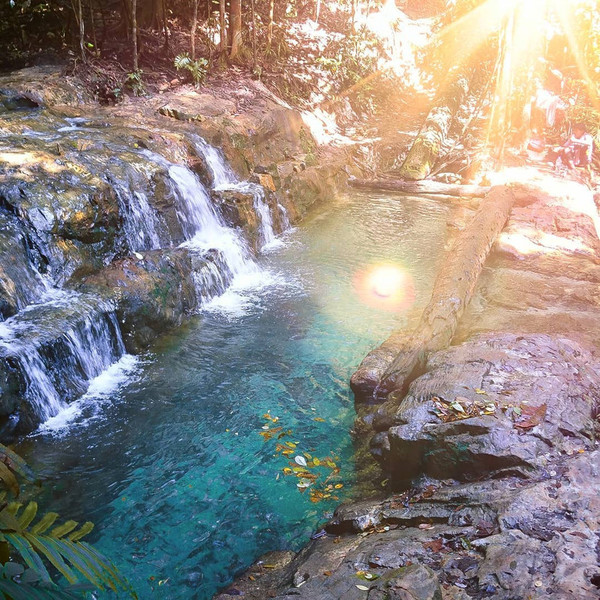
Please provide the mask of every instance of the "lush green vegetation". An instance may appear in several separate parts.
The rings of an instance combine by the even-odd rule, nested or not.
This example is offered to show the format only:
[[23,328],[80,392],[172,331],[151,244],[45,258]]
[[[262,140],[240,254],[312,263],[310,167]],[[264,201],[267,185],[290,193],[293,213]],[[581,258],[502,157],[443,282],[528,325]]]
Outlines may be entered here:
[[91,522],[80,523],[70,520],[60,523],[58,513],[52,512],[38,515],[38,505],[35,501],[21,502],[21,480],[32,482],[35,476],[21,458],[7,447],[0,445],[0,477],[4,490],[0,492],[0,597],[9,600],[79,600],[94,590],[128,591],[132,598],[137,598],[128,583],[109,560],[82,539],[94,529]]

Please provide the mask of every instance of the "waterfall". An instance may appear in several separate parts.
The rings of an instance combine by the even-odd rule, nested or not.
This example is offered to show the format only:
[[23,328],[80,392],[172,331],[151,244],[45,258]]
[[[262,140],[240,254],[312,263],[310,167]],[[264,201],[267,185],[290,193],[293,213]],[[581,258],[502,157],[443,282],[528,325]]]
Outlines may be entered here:
[[115,185],[115,189],[119,202],[123,219],[123,229],[129,249],[134,252],[160,249],[161,245],[160,237],[157,232],[158,226],[154,211],[150,206],[146,194],[142,191],[135,191]]
[[233,275],[228,266],[222,254],[216,250],[212,250],[206,255],[200,256],[198,261],[193,261],[194,270],[192,275],[194,280],[197,296],[200,304],[205,304],[214,298],[223,294],[231,284],[233,279]]
[[241,182],[239,183],[228,183],[215,187],[216,191],[223,190],[227,190],[238,191],[242,193],[252,195],[254,209],[259,219],[260,226],[259,231],[261,238],[261,248],[271,243],[276,239],[276,235],[274,231],[272,216],[268,205],[266,201],[264,188],[260,185],[248,182]]
[[[113,306],[92,295],[59,289],[78,268],[78,261],[67,262],[61,247],[45,234],[46,229],[22,222],[18,216],[2,212],[0,216],[0,248],[9,259],[0,261],[0,390],[6,405],[20,406],[18,413],[25,423],[33,425],[51,418],[88,391],[90,383],[127,354]],[[184,239],[182,245],[190,253],[198,303],[202,305],[223,294],[237,277],[242,287],[262,274],[254,260],[248,243],[241,230],[229,226],[213,201],[210,191],[189,167],[171,162],[161,155],[146,149],[134,150],[126,147],[126,159],[121,155],[106,162],[105,155],[90,151],[84,154],[85,165],[111,187],[119,207],[122,231],[113,251],[122,251],[121,240],[125,239],[128,252],[154,251],[173,246],[171,235]],[[261,247],[275,240],[273,220],[265,191],[260,185],[239,181],[219,151],[193,134],[190,139],[210,172],[213,190],[233,190],[251,196],[258,220]],[[171,197],[167,197],[169,210],[174,206],[177,222],[159,213],[152,207],[165,198],[151,196],[155,193],[154,176],[164,174]],[[68,126],[74,130],[81,130],[82,121],[74,120]]]
[[0,366],[13,372],[21,382],[19,391],[30,405],[34,420],[42,422],[55,415],[66,406],[66,401],[75,399],[87,391],[90,381],[120,359],[126,352],[116,317],[112,306],[95,298],[74,293],[62,292],[49,302],[29,306],[25,310],[3,322],[0,331]]
[[65,404],[60,398],[59,394],[49,377],[49,372],[40,355],[36,348],[31,348],[26,352],[20,352],[15,358],[15,363],[20,366],[20,370],[25,382],[25,389],[24,394],[29,402],[36,417],[42,422],[58,414]]
[[213,176],[213,190],[232,190],[250,194],[254,197],[254,207],[260,222],[260,232],[262,240],[262,246],[272,243],[276,237],[274,232],[272,216],[265,197],[265,191],[262,186],[248,182],[240,182],[225,161],[221,153],[198,136],[193,136],[194,144],[197,152],[202,155]]
[[189,168],[179,165],[170,165],[168,172],[173,185],[173,192],[178,199],[183,210],[179,214],[187,239],[186,246],[192,249],[205,252],[212,249],[220,251],[228,267],[235,276],[250,271],[256,270],[245,241],[235,230],[227,226],[215,209],[208,193],[197,176]]
[[237,182],[236,176],[224,159],[220,151],[210,145],[202,138],[196,135],[192,135],[191,138],[196,150],[204,159],[211,172],[213,181],[213,188]]

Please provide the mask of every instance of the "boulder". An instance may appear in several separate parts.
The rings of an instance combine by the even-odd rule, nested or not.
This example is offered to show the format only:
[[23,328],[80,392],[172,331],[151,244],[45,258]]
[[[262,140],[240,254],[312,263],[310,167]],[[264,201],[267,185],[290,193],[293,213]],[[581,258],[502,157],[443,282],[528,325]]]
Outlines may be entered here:
[[172,250],[153,251],[115,261],[105,269],[84,279],[81,287],[113,298],[117,306],[117,313],[127,351],[136,353],[146,348],[162,333],[181,324],[185,318],[197,311],[201,303],[223,292],[226,288],[232,276],[218,251],[213,250],[200,254],[186,247]]
[[[260,579],[255,568],[242,575],[224,592],[216,597],[220,600],[243,593],[248,600],[271,598],[291,600],[382,600],[392,598],[406,600],[468,600],[472,598],[507,600],[530,598],[591,600],[598,597],[600,573],[597,557],[598,532],[600,528],[600,450],[554,457],[547,470],[539,469],[534,478],[527,481],[512,476],[469,483],[441,483],[426,481],[400,494],[342,506],[324,530],[328,533],[314,540],[294,557],[286,557],[285,565],[273,579]],[[371,515],[367,527],[361,516]]]
[[512,473],[524,476],[546,463],[554,455],[588,449],[593,445],[592,419],[600,392],[599,364],[590,350],[567,338],[542,334],[521,335],[496,333],[477,336],[467,342],[432,355],[427,364],[427,372],[412,383],[407,396],[392,415],[388,404],[387,416],[394,423],[388,430],[384,444],[378,437],[382,460],[396,482],[409,481],[421,472],[442,480],[449,477],[459,479]]

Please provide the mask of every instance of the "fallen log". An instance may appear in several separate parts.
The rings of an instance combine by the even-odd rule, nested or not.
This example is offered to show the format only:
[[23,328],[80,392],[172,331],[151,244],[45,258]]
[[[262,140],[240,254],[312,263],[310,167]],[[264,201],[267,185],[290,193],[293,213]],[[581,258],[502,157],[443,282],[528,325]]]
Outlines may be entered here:
[[405,390],[415,374],[423,369],[428,354],[443,349],[449,345],[457,328],[459,320],[470,300],[481,271],[495,241],[507,222],[516,197],[512,188],[503,186],[492,188],[481,204],[472,221],[457,236],[447,252],[442,269],[435,280],[431,298],[423,313],[417,326],[412,334],[406,335],[396,332],[381,346],[368,355],[352,377],[351,384],[357,403],[382,403],[393,390]]
[[468,185],[448,184],[440,182],[426,180],[417,182],[398,179],[386,179],[382,178],[372,180],[352,178],[348,181],[352,187],[379,191],[389,191],[409,195],[430,195],[434,196],[438,195],[462,198],[484,198],[489,192],[491,188],[486,186]]

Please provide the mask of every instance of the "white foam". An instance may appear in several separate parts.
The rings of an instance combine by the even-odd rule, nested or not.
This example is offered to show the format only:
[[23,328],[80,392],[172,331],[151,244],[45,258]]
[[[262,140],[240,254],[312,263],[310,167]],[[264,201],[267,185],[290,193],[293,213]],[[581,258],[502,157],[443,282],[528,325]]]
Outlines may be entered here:
[[13,333],[10,327],[8,327],[5,323],[1,322],[0,323],[0,340],[8,340],[13,337]]
[[286,246],[286,242],[280,238],[275,238],[270,242],[262,246],[261,250],[264,254],[268,254],[276,251]]
[[97,415],[101,406],[114,397],[115,393],[124,385],[131,381],[139,368],[140,362],[139,358],[126,353],[116,362],[91,381],[88,390],[81,398],[62,409],[59,413],[45,421],[39,428],[38,433],[63,434],[69,427],[82,413],[85,408],[93,408],[93,416]]
[[297,282],[267,270],[257,270],[257,271],[238,275],[233,281],[230,287],[221,295],[211,300],[203,307],[203,311],[220,314],[226,318],[233,320],[247,315],[250,311],[263,308],[262,302],[267,292],[276,288],[302,289],[302,285]]

